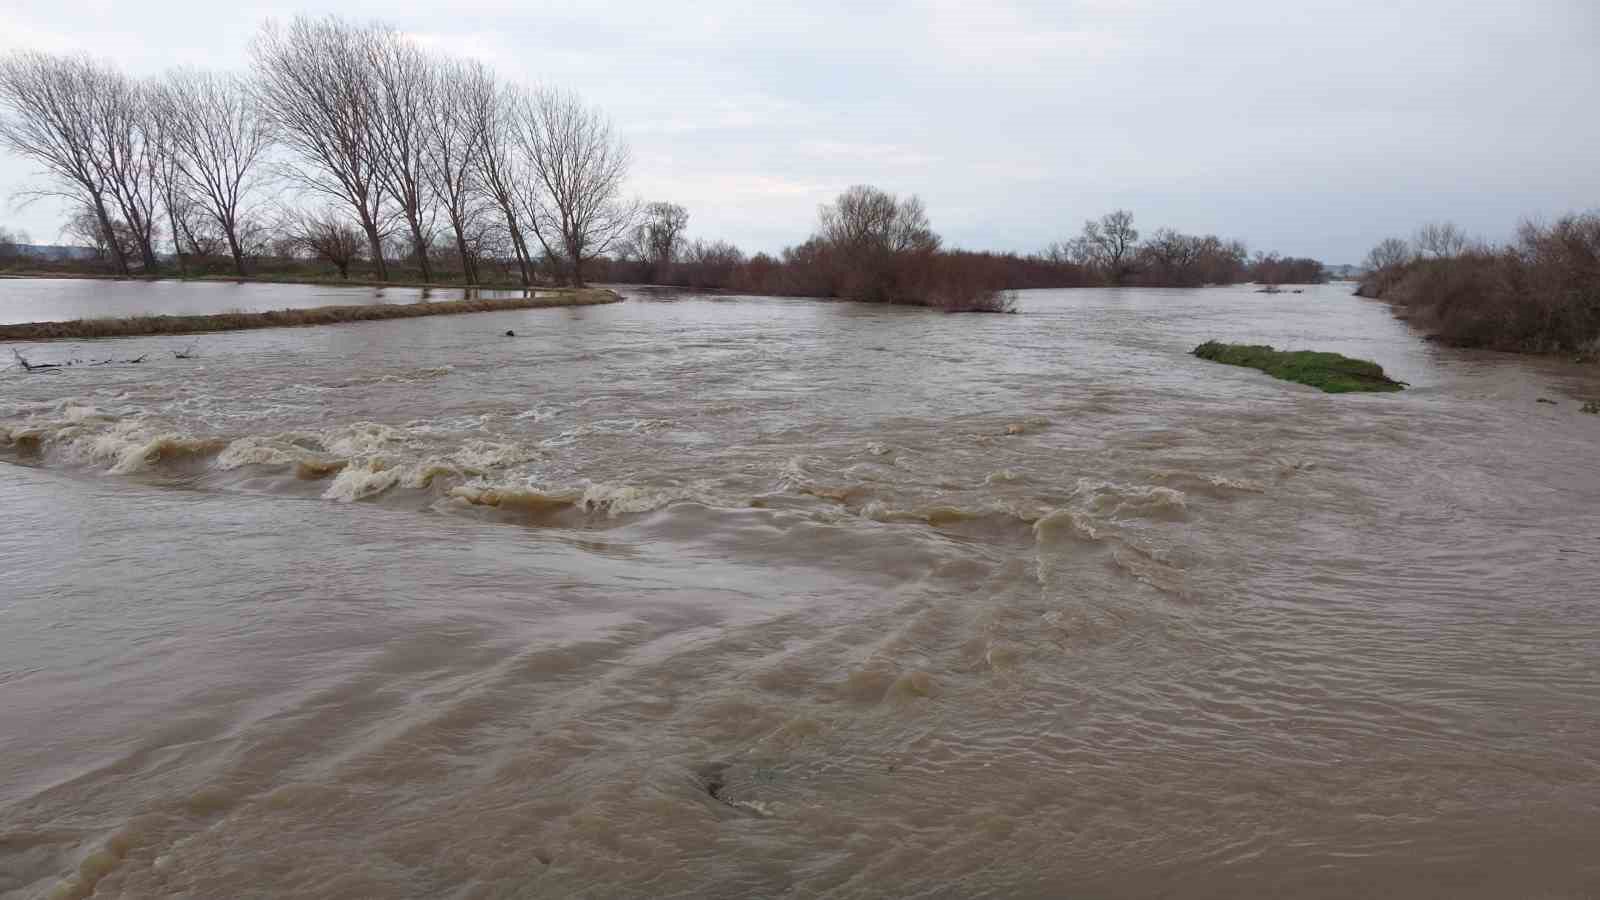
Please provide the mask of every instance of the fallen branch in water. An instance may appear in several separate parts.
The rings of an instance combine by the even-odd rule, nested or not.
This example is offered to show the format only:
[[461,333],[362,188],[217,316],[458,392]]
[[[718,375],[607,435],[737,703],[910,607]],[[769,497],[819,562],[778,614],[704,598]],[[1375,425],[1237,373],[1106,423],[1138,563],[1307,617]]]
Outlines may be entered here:
[[60,364],[38,363],[31,363],[18,351],[13,348],[12,352],[16,360],[15,365],[20,365],[26,372],[31,373],[44,372],[61,368]]
[[198,346],[198,341],[190,343],[183,351],[171,351],[176,359],[187,360],[196,358],[198,355],[196,351]]
[[147,358],[148,354],[144,354],[138,357],[124,360],[110,359],[89,362],[87,366],[94,367],[116,364],[140,364]]

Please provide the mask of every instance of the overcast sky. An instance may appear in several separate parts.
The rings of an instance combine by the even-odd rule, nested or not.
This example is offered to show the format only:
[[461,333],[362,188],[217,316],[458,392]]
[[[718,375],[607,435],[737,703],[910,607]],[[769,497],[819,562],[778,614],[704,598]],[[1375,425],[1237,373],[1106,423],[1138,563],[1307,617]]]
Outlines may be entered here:
[[[1504,237],[1518,218],[1600,207],[1600,3],[1595,0],[1005,0],[775,4],[738,0],[684,3],[467,0],[409,8],[401,2],[290,5],[184,0],[125,2],[10,0],[0,7],[0,49],[86,50],[144,75],[175,65],[245,69],[249,42],[261,21],[307,13],[383,19],[437,49],[484,59],[509,79],[571,86],[608,110],[634,149],[633,192],[687,205],[696,237],[731,239],[748,250],[777,250],[808,235],[818,204],[855,182],[924,197],[937,230],[953,245],[1030,252],[1077,230],[1085,217],[1125,206],[1146,232],[1162,225],[1244,239],[1254,248],[1356,263],[1375,240],[1445,218],[1491,238]],[[54,241],[60,211],[43,203],[19,210],[0,204],[0,222]],[[30,184],[31,165],[0,154],[0,187],[7,195]]]

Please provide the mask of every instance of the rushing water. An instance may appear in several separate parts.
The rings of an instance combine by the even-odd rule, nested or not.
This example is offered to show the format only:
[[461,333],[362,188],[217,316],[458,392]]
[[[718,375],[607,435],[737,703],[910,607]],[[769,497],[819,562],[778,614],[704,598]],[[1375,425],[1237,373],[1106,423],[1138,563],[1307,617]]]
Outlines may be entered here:
[[[237,312],[257,312],[336,305],[364,305],[461,299],[469,289],[283,284],[217,281],[157,281],[57,278],[0,278],[0,324],[5,324],[144,315],[204,315]],[[521,296],[522,291],[470,289],[472,296],[490,297]]]
[[[207,335],[190,361],[157,338],[21,347],[35,362],[150,355],[147,362],[0,376],[0,894],[123,897],[1590,896],[1600,889],[1600,470],[1600,418],[1577,411],[1600,387],[1592,369],[1556,361],[1457,353],[1425,343],[1378,305],[1328,286],[1274,297],[1239,289],[1028,292],[1017,316],[967,316],[796,300],[640,296],[620,305]],[[1413,387],[1398,395],[1333,396],[1185,355],[1208,337],[1330,349],[1375,359]]]

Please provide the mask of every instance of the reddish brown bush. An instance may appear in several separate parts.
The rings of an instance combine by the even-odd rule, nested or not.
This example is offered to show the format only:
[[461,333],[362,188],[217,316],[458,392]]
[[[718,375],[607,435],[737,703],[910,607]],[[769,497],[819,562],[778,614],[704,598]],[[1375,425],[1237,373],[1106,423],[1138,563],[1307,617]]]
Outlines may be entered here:
[[1524,352],[1594,352],[1600,342],[1600,213],[1567,216],[1550,225],[1524,223],[1514,244],[1498,249],[1481,247],[1446,256],[1406,257],[1394,252],[1397,242],[1386,241],[1387,252],[1368,258],[1382,263],[1371,270],[1357,293],[1390,301],[1412,321],[1432,331],[1439,340],[1457,346]]

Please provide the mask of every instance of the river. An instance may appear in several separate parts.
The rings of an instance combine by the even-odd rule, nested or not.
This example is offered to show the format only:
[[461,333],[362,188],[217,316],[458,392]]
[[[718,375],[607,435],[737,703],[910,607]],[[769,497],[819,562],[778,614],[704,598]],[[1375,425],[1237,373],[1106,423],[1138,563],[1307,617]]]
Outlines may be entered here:
[[[1024,291],[1017,316],[959,316],[843,303],[632,292],[625,304],[202,335],[186,360],[187,337],[18,345],[33,362],[123,360],[0,379],[0,897],[877,897],[1590,896],[1600,890],[1600,590],[1600,419],[1577,409],[1600,390],[1594,366],[1440,349],[1343,284],[1272,296],[1245,289]],[[1331,395],[1186,355],[1206,338],[1328,349],[1375,360],[1412,387],[1398,395]]]

